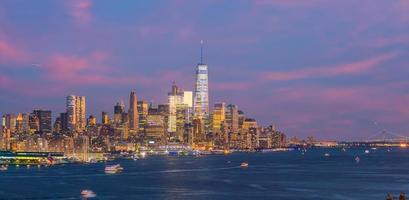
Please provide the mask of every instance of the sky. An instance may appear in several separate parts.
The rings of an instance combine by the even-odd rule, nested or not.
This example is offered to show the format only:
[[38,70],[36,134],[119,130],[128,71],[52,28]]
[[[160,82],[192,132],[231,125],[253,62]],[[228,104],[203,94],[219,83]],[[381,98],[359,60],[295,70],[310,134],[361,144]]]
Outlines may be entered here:
[[200,60],[200,40],[204,40],[204,60],[209,66],[209,94],[211,103],[222,102],[236,104],[248,117],[255,118],[262,125],[274,124],[288,135],[302,137],[313,135],[320,139],[355,140],[368,138],[384,129],[397,134],[409,136],[409,0],[239,0],[172,0],[139,1],[129,0],[69,0],[65,1],[49,0],[30,1],[20,0],[1,0],[0,5],[0,114],[8,113],[31,112],[34,108],[51,109],[54,115],[65,111],[65,98],[68,94],[85,95],[87,100],[87,115],[92,114],[100,118],[101,111],[113,112],[113,105],[122,99],[127,104],[130,90],[136,90],[138,98],[156,103],[165,103],[173,80],[184,90],[193,90],[195,67]]

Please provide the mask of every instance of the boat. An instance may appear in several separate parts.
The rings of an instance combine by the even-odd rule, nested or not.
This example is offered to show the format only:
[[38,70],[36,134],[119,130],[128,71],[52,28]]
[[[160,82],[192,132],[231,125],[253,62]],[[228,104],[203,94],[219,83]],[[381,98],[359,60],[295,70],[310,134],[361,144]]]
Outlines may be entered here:
[[325,153],[324,155],[325,157],[329,157],[331,155],[329,153]]
[[240,167],[245,168],[247,168],[249,166],[248,162],[244,162],[242,163],[241,163]]
[[92,190],[82,190],[81,192],[81,196],[84,198],[93,198],[97,196]]
[[369,150],[365,150],[365,154],[369,154],[371,152]]
[[122,168],[119,164],[115,164],[117,165],[107,166],[105,168],[105,173],[112,174],[117,173],[123,170],[123,166]]
[[355,159],[356,163],[359,163],[360,162],[360,158],[357,156]]
[[0,166],[0,171],[5,171],[9,168],[8,167],[3,165],[4,166]]

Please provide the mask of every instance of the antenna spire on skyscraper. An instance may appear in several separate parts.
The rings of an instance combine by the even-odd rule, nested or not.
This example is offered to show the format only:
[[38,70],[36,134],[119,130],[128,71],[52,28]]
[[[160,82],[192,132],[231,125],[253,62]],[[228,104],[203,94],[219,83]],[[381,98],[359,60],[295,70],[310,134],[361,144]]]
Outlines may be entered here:
[[203,40],[201,40],[200,44],[201,42],[201,51],[200,60],[200,64],[203,64]]

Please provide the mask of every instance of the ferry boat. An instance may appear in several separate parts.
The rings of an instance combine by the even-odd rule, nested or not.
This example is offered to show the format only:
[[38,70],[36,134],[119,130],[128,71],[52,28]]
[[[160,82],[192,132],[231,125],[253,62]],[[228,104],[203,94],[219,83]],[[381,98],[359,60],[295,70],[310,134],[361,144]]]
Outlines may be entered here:
[[242,163],[241,163],[240,167],[245,168],[247,168],[249,166],[248,162],[244,162]]
[[117,173],[123,170],[123,166],[122,168],[119,164],[115,164],[117,165],[107,166],[105,168],[105,173],[112,174]]
[[96,194],[91,190],[82,190],[81,192],[81,196],[84,198],[92,198],[96,197]]

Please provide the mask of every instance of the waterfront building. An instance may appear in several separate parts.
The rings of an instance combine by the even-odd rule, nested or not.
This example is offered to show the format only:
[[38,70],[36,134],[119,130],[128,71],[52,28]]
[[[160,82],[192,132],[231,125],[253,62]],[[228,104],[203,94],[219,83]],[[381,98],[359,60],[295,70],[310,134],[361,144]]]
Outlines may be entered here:
[[162,115],[158,114],[149,114],[147,117],[145,127],[145,141],[149,143],[158,144],[163,144],[165,140],[165,125],[164,118]]
[[196,75],[194,97],[193,101],[194,101],[193,105],[194,109],[194,114],[196,118],[202,118],[200,119],[208,118],[209,112],[209,98],[208,77],[208,67],[207,65],[203,63],[203,41],[201,41],[201,55],[200,62],[196,67]]
[[89,143],[90,141],[88,136],[84,135],[81,136],[77,138],[76,139],[74,143],[75,147],[75,154],[81,161],[85,162],[89,160],[88,158],[89,152]]
[[40,152],[47,152],[48,150],[48,141],[44,138],[40,138],[42,137],[38,138],[37,139],[37,149],[38,147],[37,151]]
[[138,110],[139,110],[137,103],[137,97],[135,91],[131,91],[130,95],[129,112],[129,129],[132,131],[137,133],[139,130],[139,114]]

